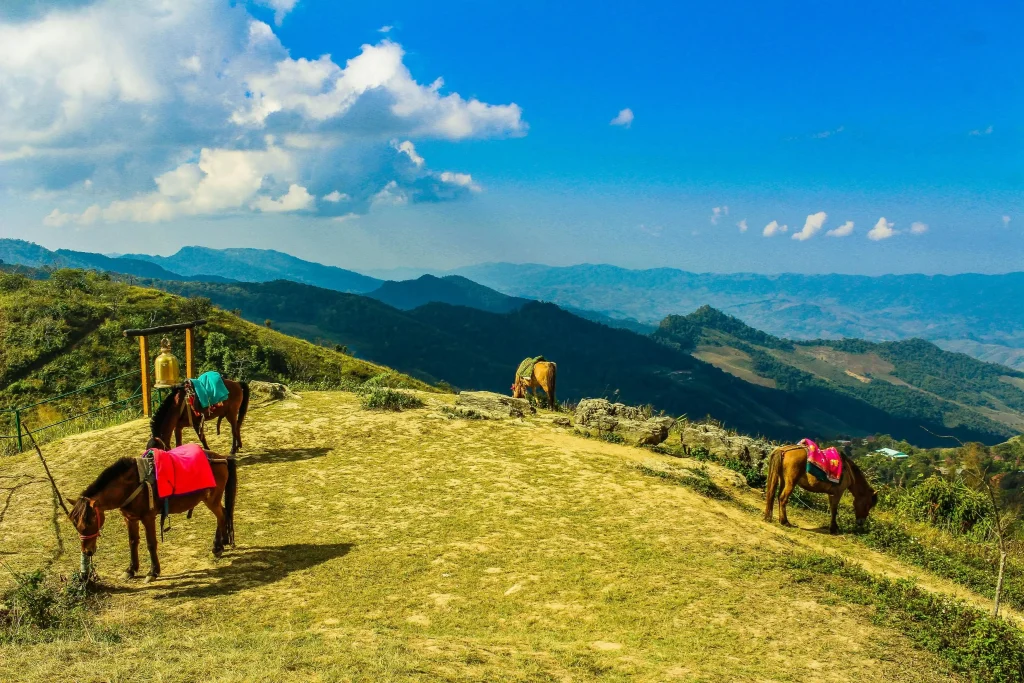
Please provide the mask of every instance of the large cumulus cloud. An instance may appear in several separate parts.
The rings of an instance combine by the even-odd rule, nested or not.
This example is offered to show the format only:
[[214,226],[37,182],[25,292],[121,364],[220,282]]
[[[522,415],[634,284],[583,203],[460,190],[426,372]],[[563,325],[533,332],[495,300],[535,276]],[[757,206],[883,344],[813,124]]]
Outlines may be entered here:
[[[0,16],[0,184],[11,191],[59,198],[46,222],[150,221],[233,212],[306,212],[341,216],[366,210],[378,202],[445,201],[480,190],[479,185],[463,170],[433,170],[414,149],[418,139],[462,140],[469,138],[522,135],[527,127],[516,104],[495,105],[445,92],[440,78],[427,85],[416,81],[404,64],[404,48],[390,40],[363,46],[342,64],[328,54],[315,59],[293,58],[269,25],[254,19],[243,5],[195,0],[101,0],[90,3],[70,3],[27,17]],[[295,3],[270,3],[279,13]],[[83,204],[85,194],[97,201]]]

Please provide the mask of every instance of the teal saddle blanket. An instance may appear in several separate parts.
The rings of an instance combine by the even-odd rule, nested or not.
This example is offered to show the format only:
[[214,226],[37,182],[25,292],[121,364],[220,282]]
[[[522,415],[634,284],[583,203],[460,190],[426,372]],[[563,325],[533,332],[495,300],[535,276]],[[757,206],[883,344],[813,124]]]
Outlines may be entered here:
[[225,401],[229,398],[229,393],[220,374],[214,371],[210,371],[202,374],[191,381],[196,397],[200,404],[204,409]]

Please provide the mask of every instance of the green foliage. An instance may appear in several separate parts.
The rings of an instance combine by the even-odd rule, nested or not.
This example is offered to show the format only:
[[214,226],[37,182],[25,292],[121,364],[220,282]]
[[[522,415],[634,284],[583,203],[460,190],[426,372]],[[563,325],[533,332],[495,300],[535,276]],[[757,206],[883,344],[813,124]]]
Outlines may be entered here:
[[991,617],[985,613],[958,600],[920,588],[910,581],[893,581],[870,574],[858,566],[848,564],[833,556],[814,554],[794,554],[780,557],[779,563],[793,572],[794,580],[818,581],[824,573],[834,578],[830,586],[843,597],[861,604],[874,605],[876,622],[898,629],[918,645],[944,658],[952,668],[969,676],[971,680],[988,683],[1009,683],[1024,680],[1024,632],[1004,620]]
[[361,404],[364,409],[375,410],[393,411],[397,412],[408,409],[418,408],[424,405],[423,401],[415,395],[408,392],[384,387],[377,387],[364,392],[361,397]]
[[932,476],[915,486],[902,490],[893,507],[900,513],[911,519],[927,522],[936,527],[954,534],[966,534],[972,532],[981,524],[981,533],[988,532],[985,523],[992,513],[992,507],[987,497],[957,481],[949,481],[937,476]]
[[41,569],[28,572],[13,573],[14,583],[0,598],[0,644],[14,642],[32,642],[51,639],[80,630],[87,617],[87,609],[95,598],[88,581],[76,572],[68,579],[50,576]]

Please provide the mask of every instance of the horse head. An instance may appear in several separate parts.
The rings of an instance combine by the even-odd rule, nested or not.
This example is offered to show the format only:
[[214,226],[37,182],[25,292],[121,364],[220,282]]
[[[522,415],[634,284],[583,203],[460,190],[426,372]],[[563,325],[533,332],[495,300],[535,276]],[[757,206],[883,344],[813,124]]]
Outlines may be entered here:
[[849,460],[845,460],[849,465],[854,481],[851,491],[854,497],[854,508],[857,528],[862,528],[871,510],[877,505],[878,499],[877,493],[869,483],[861,470]]
[[102,527],[104,523],[104,515],[102,509],[96,506],[95,500],[82,495],[77,501],[69,500],[73,505],[70,515],[70,519],[78,532],[81,540],[81,553],[90,558],[95,552]]
[[525,397],[525,389],[521,379],[517,377],[514,383],[511,388],[512,394],[514,398],[520,399]]

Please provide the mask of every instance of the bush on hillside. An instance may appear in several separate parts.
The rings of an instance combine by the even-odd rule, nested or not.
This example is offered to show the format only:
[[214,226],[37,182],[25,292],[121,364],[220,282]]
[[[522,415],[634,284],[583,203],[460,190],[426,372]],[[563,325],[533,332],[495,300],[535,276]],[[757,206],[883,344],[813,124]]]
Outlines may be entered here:
[[362,393],[361,404],[364,409],[375,410],[382,410],[398,412],[407,409],[418,408],[424,405],[423,401],[413,394],[404,391],[387,388],[376,388]]
[[[970,534],[975,531],[984,535],[988,530],[987,522],[991,513],[991,505],[988,499],[982,494],[969,488],[962,483],[949,481],[933,475],[915,487],[904,489],[896,496],[895,509],[909,518],[925,522],[956,535]],[[893,498],[893,493],[887,493],[887,498]]]

